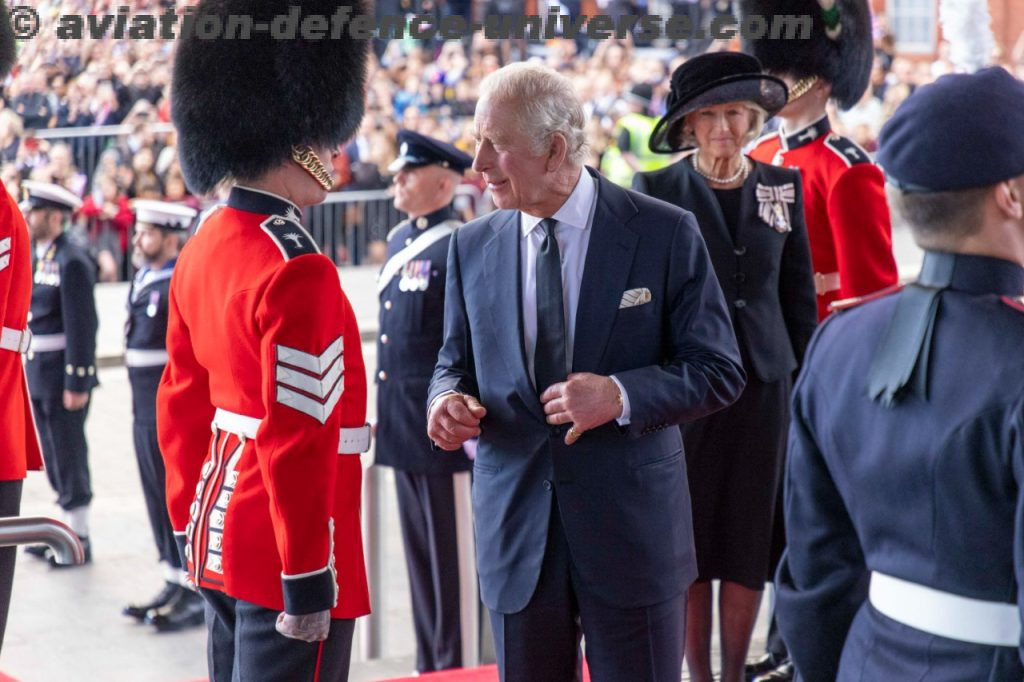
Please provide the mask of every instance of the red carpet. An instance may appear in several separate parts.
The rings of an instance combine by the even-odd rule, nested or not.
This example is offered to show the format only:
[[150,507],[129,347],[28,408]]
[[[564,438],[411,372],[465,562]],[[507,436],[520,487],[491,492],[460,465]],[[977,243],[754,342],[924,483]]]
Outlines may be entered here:
[[[430,673],[414,677],[394,678],[380,682],[419,682],[423,681],[432,682],[497,682],[499,678],[496,665],[491,665],[468,669],[462,669]],[[589,682],[589,674],[584,664],[584,682]]]

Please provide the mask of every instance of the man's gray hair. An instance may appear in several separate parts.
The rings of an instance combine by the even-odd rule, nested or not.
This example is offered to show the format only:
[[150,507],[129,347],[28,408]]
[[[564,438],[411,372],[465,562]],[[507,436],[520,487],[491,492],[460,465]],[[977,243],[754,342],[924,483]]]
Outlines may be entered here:
[[586,120],[580,100],[571,81],[551,68],[536,63],[518,62],[504,67],[487,76],[481,83],[479,91],[480,100],[487,98],[492,101],[513,106],[519,114],[520,131],[531,141],[533,154],[544,154],[549,148],[553,135],[561,133],[568,142],[568,161],[577,166],[582,165],[587,153],[587,143],[585,129]]

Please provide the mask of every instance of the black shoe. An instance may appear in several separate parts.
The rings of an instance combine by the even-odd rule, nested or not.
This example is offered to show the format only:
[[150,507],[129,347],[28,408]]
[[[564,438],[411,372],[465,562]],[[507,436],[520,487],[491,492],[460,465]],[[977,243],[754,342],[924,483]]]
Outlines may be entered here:
[[153,626],[160,632],[172,632],[201,625],[205,622],[204,607],[204,601],[201,595],[186,588],[181,588],[177,597],[161,608],[152,610],[146,615],[145,622]]
[[78,536],[81,544],[84,550],[84,559],[83,564],[66,564],[58,563],[56,554],[51,548],[47,547],[47,552],[45,556],[52,568],[63,569],[91,563],[91,544],[88,537]]
[[46,545],[39,544],[35,545],[28,545],[24,547],[24,552],[27,554],[42,560],[47,560],[49,554],[53,551]]
[[780,663],[779,659],[772,653],[766,653],[761,656],[745,664],[744,669],[744,678],[749,682],[755,677],[773,671]]
[[753,682],[792,682],[795,676],[795,669],[791,661],[786,660],[773,670],[769,672],[754,678]]
[[147,603],[141,604],[131,604],[122,608],[122,614],[142,621],[150,610],[156,610],[168,604],[172,599],[176,598],[178,592],[185,589],[176,583],[165,582],[165,585],[159,593]]

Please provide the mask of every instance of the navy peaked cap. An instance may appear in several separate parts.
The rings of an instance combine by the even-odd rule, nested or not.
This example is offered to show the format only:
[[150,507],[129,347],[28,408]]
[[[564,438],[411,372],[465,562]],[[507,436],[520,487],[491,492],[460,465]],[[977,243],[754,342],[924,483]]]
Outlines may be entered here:
[[950,74],[917,89],[896,111],[880,132],[877,161],[885,172],[889,183],[906,192],[943,192],[990,186],[1024,173],[1024,84],[1001,67],[990,67],[971,74]]
[[461,174],[472,165],[473,158],[460,150],[453,145],[425,135],[407,129],[403,129],[398,132],[399,154],[397,159],[388,167],[388,171],[394,173],[406,167],[416,167],[437,164]]

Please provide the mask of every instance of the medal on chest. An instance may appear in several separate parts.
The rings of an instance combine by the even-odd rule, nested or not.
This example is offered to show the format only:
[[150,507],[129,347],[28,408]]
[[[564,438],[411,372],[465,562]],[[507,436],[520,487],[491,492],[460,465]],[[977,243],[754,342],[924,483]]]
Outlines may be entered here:
[[37,260],[33,281],[35,284],[54,287],[59,286],[61,282],[59,264],[54,260],[56,253],[56,245],[51,245],[42,259]]
[[399,287],[400,291],[407,292],[426,291],[429,287],[431,272],[431,260],[411,260],[404,265],[399,283]]
[[153,318],[157,315],[160,298],[160,291],[152,291],[149,296],[149,301],[146,310],[147,317]]
[[795,187],[793,183],[787,183],[777,186],[768,186],[758,183],[756,189],[756,197],[759,203],[758,212],[759,217],[768,225],[780,233],[791,232],[790,214],[789,205],[795,204]]

